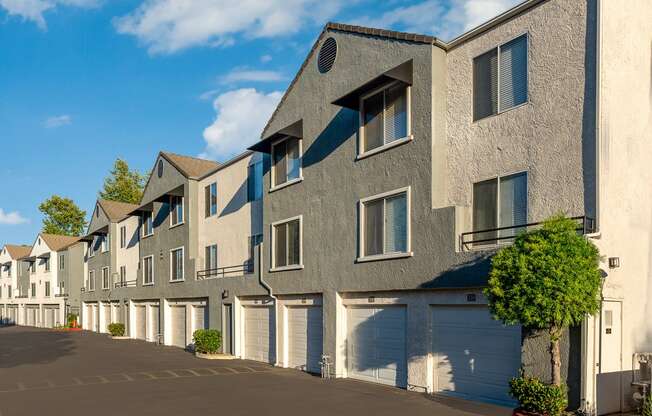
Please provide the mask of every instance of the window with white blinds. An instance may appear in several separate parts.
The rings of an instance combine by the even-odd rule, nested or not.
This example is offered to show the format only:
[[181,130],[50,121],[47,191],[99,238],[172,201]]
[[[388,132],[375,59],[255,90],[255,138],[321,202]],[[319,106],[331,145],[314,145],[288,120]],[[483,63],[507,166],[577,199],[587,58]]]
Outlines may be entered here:
[[527,35],[522,35],[475,58],[473,62],[473,118],[476,120],[499,113],[524,103],[528,100],[528,73],[527,54],[528,42]]
[[362,239],[361,252],[361,258],[390,254],[405,253],[409,252],[409,214],[407,189],[376,197],[372,197],[361,201],[361,235]]
[[170,278],[171,281],[179,281],[184,280],[184,248],[178,248],[178,249],[171,250],[170,254],[171,259],[170,263],[171,267]]
[[[495,244],[503,240],[502,237],[512,237],[525,229],[523,226],[527,223],[527,174],[525,172],[493,179],[474,184],[473,195],[473,231],[494,230],[478,233],[475,237],[478,245]],[[512,227],[508,229],[496,231],[495,228]],[[501,237],[500,241],[496,238]]]
[[301,176],[301,171],[300,144],[297,138],[288,137],[282,141],[277,143],[272,146],[272,158],[273,162],[272,171],[272,188],[283,184],[299,180]]
[[273,261],[273,268],[289,267],[302,265],[301,230],[301,217],[291,219],[276,223],[272,227],[272,242],[274,250]]
[[361,110],[362,114],[361,120],[363,125],[360,152],[362,154],[408,137],[410,133],[408,114],[409,110],[408,93],[408,88],[404,83],[397,82],[362,98]]

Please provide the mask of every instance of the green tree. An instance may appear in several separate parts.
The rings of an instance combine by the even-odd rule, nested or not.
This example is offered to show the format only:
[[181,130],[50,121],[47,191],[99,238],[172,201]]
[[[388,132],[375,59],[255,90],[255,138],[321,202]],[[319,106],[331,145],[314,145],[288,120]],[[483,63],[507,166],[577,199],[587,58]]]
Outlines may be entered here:
[[108,177],[104,181],[103,189],[99,193],[99,198],[108,200],[136,204],[140,203],[146,181],[146,175],[142,175],[138,171],[130,170],[126,161],[119,158],[115,161],[113,169]]
[[559,215],[548,219],[541,228],[524,233],[516,237],[513,245],[503,248],[493,257],[488,285],[485,291],[492,315],[507,324],[520,324],[527,328],[547,331],[550,336],[550,356],[552,367],[552,384],[561,385],[561,359],[559,342],[565,328],[580,324],[587,314],[596,314],[600,305],[599,296],[601,284],[601,272],[599,268],[600,254],[595,245],[577,233],[574,221]]
[[86,211],[82,210],[75,204],[73,200],[56,195],[54,195],[39,205],[39,210],[44,214],[42,231],[45,233],[72,236],[80,236],[84,231],[87,224],[86,219]]

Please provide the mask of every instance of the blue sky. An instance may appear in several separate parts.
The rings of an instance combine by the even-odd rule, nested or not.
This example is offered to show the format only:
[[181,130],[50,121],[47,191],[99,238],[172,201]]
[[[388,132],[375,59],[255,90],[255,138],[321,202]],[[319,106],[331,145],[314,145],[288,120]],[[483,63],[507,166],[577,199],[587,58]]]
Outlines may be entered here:
[[74,199],[90,216],[99,188],[118,156],[140,171],[149,170],[159,149],[219,160],[229,159],[259,138],[260,131],[327,20],[431,34],[447,40],[517,4],[519,0],[384,0],[179,0],[0,0],[0,151],[3,157],[0,163],[0,243],[32,243],[42,224],[38,204],[55,193]]

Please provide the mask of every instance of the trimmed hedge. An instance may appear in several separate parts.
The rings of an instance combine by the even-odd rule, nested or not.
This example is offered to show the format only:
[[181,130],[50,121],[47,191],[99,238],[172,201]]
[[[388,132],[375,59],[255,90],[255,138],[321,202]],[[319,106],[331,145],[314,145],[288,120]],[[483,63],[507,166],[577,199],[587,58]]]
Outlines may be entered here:
[[514,378],[510,381],[510,393],[519,403],[522,409],[528,412],[549,416],[558,416],[563,415],[565,410],[568,405],[567,394],[567,387],[547,384],[536,378],[523,376]]
[[193,334],[193,342],[195,347],[195,351],[200,353],[209,354],[214,354],[218,352],[222,344],[222,335],[220,331],[213,329],[198,329]]
[[121,323],[112,323],[108,325],[108,329],[109,333],[113,336],[124,336],[125,332],[125,325]]

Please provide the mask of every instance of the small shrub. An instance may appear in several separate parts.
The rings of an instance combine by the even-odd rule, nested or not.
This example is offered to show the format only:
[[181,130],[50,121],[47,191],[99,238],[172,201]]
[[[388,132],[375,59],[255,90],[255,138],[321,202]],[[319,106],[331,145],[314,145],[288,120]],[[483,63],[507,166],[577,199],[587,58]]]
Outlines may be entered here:
[[69,313],[67,316],[67,326],[68,328],[72,328],[76,327],[76,323],[78,318],[78,315],[77,314]]
[[125,325],[121,323],[112,323],[108,325],[108,329],[109,333],[113,336],[124,336],[125,332]]
[[560,386],[547,384],[536,378],[522,376],[522,377],[513,378],[510,382],[510,394],[518,401],[521,408],[528,412],[549,416],[558,416],[563,414],[568,404],[566,386]]
[[639,410],[639,414],[642,416],[652,416],[652,394],[650,394],[646,397],[645,397],[644,401]]
[[193,334],[193,342],[195,346],[195,351],[206,354],[213,354],[218,352],[222,344],[222,335],[220,331],[213,329],[198,329]]

